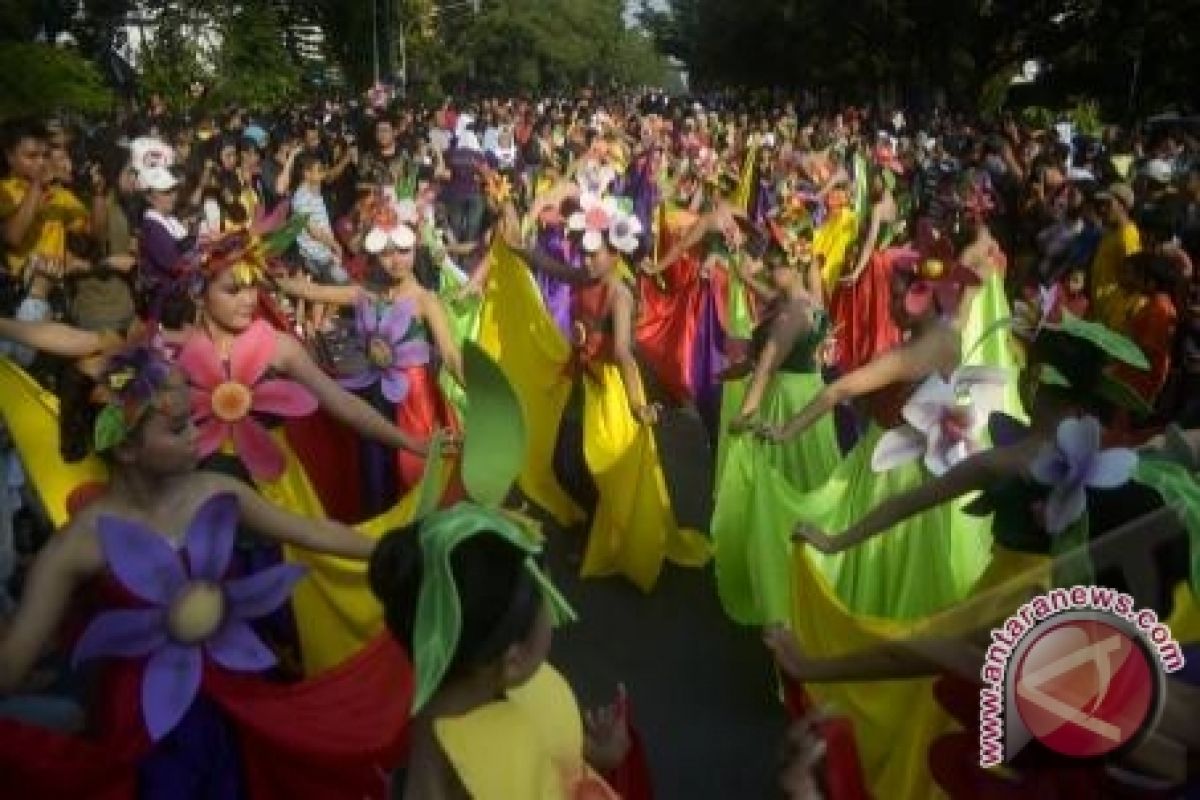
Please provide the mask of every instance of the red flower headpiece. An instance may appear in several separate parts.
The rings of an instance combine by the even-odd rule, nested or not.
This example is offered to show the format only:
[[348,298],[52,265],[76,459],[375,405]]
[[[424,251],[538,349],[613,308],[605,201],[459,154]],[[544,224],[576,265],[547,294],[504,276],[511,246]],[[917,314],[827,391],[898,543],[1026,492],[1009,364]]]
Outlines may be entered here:
[[979,275],[959,261],[949,237],[935,227],[931,221],[923,219],[919,225],[914,249],[909,251],[908,256],[897,260],[895,268],[915,277],[905,295],[905,309],[911,316],[922,316],[932,308],[936,308],[941,314],[953,314],[960,304],[966,287],[980,285]]

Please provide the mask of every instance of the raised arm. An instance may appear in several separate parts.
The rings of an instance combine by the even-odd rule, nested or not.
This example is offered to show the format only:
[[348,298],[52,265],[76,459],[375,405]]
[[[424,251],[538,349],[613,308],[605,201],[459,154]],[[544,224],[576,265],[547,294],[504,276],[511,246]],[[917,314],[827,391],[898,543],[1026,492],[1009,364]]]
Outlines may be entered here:
[[52,537],[36,558],[25,585],[22,600],[8,629],[0,638],[0,696],[17,691],[35,665],[62,622],[73,594],[86,579],[100,571],[104,563],[98,542],[91,532],[77,524]]
[[711,214],[702,217],[691,226],[680,240],[676,242],[662,259],[650,270],[650,274],[656,274],[668,268],[687,252],[702,242],[705,235],[713,226],[713,218]]
[[363,436],[391,447],[423,453],[423,448],[403,433],[360,397],[347,391],[328,376],[312,359],[299,342],[292,337],[280,334],[278,338],[278,365],[281,370],[310,390],[316,397],[321,407],[334,417]]

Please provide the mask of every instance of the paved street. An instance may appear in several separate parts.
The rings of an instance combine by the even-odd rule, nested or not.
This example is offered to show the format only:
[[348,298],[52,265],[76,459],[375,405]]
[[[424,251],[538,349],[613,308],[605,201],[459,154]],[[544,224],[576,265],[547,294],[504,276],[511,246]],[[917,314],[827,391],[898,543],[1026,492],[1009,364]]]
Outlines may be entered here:
[[[585,708],[610,700],[619,681],[626,684],[639,728],[645,740],[660,800],[738,800],[776,797],[774,786],[779,745],[785,719],[774,689],[773,668],[756,630],[736,627],[722,613],[715,592],[711,567],[701,572],[668,567],[651,596],[646,596],[623,579],[577,580],[585,532],[557,533],[551,536],[550,556],[555,578],[581,615],[581,623],[562,630],[556,639],[554,661],[572,682]],[[674,411],[658,428],[659,442],[680,523],[706,531],[711,508],[711,461],[697,417],[688,411]]]

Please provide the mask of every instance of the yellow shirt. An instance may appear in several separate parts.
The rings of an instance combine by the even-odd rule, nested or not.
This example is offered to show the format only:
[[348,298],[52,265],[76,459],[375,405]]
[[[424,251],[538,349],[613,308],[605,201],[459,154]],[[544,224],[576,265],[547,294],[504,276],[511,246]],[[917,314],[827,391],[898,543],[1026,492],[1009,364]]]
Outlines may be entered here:
[[[438,740],[470,796],[479,800],[568,800],[581,796],[619,800],[610,788],[588,768],[582,758],[584,740],[581,716],[572,691],[563,678],[550,665],[544,665],[526,685],[509,691],[506,699],[491,703],[462,717],[437,719],[433,725]],[[586,795],[582,791],[585,786],[593,793]]]
[[[88,228],[88,210],[71,191],[55,185],[45,192],[28,232],[18,247],[9,249],[7,258],[10,272],[15,276],[20,277],[30,256],[37,255],[59,260],[66,259],[66,232],[85,232]],[[6,220],[16,213],[23,201],[29,188],[28,182],[21,178],[8,178],[0,182],[0,221]]]
[[1118,281],[1119,271],[1126,258],[1140,252],[1140,235],[1136,225],[1130,221],[1119,229],[1105,231],[1092,262],[1091,276],[1095,318],[1114,330],[1120,331],[1124,330],[1131,300],[1120,288]]

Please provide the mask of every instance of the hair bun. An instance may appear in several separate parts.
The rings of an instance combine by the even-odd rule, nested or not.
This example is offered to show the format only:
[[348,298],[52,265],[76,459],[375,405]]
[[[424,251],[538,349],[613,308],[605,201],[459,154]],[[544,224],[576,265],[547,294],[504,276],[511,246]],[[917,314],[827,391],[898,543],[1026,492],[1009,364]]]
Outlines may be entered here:
[[419,535],[415,526],[409,525],[392,531],[385,535],[376,547],[369,561],[367,575],[369,587],[384,609],[387,622],[393,633],[407,645],[411,636],[411,628],[415,616],[417,599],[421,582],[422,558]]

